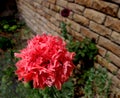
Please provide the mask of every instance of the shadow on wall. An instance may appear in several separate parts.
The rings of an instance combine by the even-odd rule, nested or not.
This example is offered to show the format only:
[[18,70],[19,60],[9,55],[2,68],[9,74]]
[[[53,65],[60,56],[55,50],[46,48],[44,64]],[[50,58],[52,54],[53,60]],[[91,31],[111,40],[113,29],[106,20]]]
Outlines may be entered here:
[[13,16],[17,11],[16,1],[14,0],[0,0],[0,17],[2,17]]

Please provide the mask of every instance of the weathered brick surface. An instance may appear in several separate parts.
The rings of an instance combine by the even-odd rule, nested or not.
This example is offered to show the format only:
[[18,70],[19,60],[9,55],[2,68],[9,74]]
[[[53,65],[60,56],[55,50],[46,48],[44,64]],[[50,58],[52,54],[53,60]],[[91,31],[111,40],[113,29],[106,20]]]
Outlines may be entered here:
[[80,32],[83,36],[86,36],[92,39],[93,38],[97,41],[99,35],[94,32],[93,32],[87,28],[82,26],[81,25]]
[[105,23],[105,27],[106,26],[118,32],[120,32],[120,20],[119,19],[108,16],[106,19]]
[[97,46],[99,54],[103,57],[106,55],[107,50],[104,48],[98,45]]
[[98,23],[102,24],[104,21],[106,15],[92,9],[85,9],[84,14],[84,16]]
[[101,65],[106,67],[109,71],[113,73],[117,72],[118,68],[111,63],[110,63],[106,60],[104,60],[106,59],[98,55],[97,58],[98,63],[101,64]]
[[[48,0],[48,2],[55,4],[56,2],[56,0]],[[46,2],[46,1],[45,0],[45,2]]]
[[113,31],[111,35],[112,40],[111,38],[111,40],[115,41],[116,43],[120,44],[120,33]]
[[118,18],[120,18],[120,7],[118,13]]
[[72,28],[70,27],[72,26],[67,26],[67,32],[73,36],[73,38],[78,39],[76,40],[82,41],[84,37],[81,33],[79,33]]
[[49,22],[47,22],[47,26],[53,30],[56,31],[60,30],[59,29],[59,28],[53,24]]
[[74,12],[80,14],[82,14],[84,10],[85,7],[82,6],[74,3],[68,3],[68,8]]
[[43,7],[43,11],[49,15],[54,16],[55,16],[56,12],[53,11],[47,8]]
[[41,10],[43,9],[40,9],[36,11],[39,15],[40,16],[45,16],[46,13],[43,11]]
[[67,0],[70,2],[74,2],[74,0]]
[[77,32],[73,31],[74,32],[74,36],[77,40],[82,41],[84,38],[84,36]]
[[59,23],[55,18],[51,17],[50,20],[54,25],[59,26]]
[[[34,6],[33,3],[31,7],[31,3],[25,2],[25,1],[20,4],[22,5],[23,3],[23,6],[21,8],[24,6],[25,8],[25,5],[28,9],[29,7],[29,10],[35,11],[34,7],[32,6]],[[24,9],[21,11],[26,11]]]
[[120,68],[117,74],[117,76],[120,80]]
[[65,21],[67,19],[61,16],[61,15],[57,13],[54,17],[58,20],[56,21]]
[[[48,8],[50,7],[50,3],[48,2],[42,2],[42,5]],[[36,6],[39,6],[39,4],[37,2],[38,5]]]
[[111,52],[107,51],[109,52],[107,52],[108,58],[110,61],[111,62],[113,63],[120,68],[120,58]]
[[[37,3],[40,4],[44,1],[41,0],[36,0]],[[25,1],[26,0],[24,0],[24,1]],[[29,0],[29,2],[30,2],[30,1]]]
[[104,1],[105,0],[94,0],[93,5],[92,7],[98,10],[100,10],[100,11],[113,16],[117,16],[117,11],[119,7],[118,5]]
[[119,88],[120,88],[120,81],[115,75],[112,80],[113,80],[113,84]]
[[80,31],[80,25],[77,23],[69,19],[68,18],[66,22],[68,23],[66,24],[70,24],[72,29],[73,29],[78,32]]
[[50,4],[50,9],[51,9],[56,12],[59,12],[60,11],[60,7],[56,5],[52,4]]
[[120,0],[110,0],[113,2],[120,4]]
[[66,7],[68,3],[67,1],[63,0],[58,0],[56,1],[57,5],[58,5],[62,7]]
[[[35,2],[34,1],[31,5],[36,9],[40,6],[39,3]],[[42,3],[47,7],[49,7],[49,3],[48,2],[44,2]],[[47,5],[45,5],[45,4],[46,4]]]
[[115,87],[115,85],[112,85],[111,89],[112,93],[110,94],[109,98],[120,98],[120,89]]
[[119,45],[117,45],[109,40],[103,37],[100,37],[99,41],[98,42],[99,45],[111,51],[115,54],[120,57],[120,49]]
[[83,16],[76,14],[75,15],[74,13],[73,18],[74,21],[79,23],[85,26],[88,26],[89,24],[89,20]]
[[90,27],[89,25],[90,29],[103,36],[108,36],[106,37],[110,36],[110,35],[112,31],[104,26],[91,21],[90,23]]
[[77,3],[81,5],[88,6],[86,7],[91,7],[93,2],[93,0],[75,0],[75,3]]

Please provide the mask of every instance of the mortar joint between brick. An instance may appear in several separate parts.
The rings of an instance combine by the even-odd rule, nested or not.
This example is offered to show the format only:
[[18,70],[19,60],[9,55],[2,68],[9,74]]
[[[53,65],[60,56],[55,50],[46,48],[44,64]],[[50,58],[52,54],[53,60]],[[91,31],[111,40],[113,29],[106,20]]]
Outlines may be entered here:
[[119,11],[120,7],[120,5],[117,10],[117,16]]
[[87,8],[84,7],[83,12],[82,10],[82,14],[84,17],[84,13]]
[[[98,38],[97,38],[96,42],[98,45],[98,43],[100,39],[100,35],[98,33]],[[93,32],[94,32],[94,31],[93,30]]]
[[111,30],[110,37],[111,38],[113,31],[114,30]]

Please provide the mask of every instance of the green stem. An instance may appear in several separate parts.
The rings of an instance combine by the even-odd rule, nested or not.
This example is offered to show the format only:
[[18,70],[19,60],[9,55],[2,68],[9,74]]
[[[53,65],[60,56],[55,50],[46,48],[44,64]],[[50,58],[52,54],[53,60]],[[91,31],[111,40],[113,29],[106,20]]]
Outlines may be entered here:
[[53,95],[56,97],[54,98],[59,98],[59,97],[56,92],[54,87],[51,87],[53,92]]

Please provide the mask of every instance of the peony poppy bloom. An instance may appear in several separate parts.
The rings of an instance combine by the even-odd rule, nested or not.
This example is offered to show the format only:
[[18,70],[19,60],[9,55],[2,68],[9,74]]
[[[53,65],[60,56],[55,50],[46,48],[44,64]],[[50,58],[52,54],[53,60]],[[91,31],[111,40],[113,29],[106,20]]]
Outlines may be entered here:
[[71,10],[67,8],[64,8],[61,12],[61,16],[66,17],[70,16],[69,15]]
[[66,48],[66,44],[60,37],[49,35],[43,34],[41,35],[36,35],[35,37],[28,41],[28,45],[23,49],[19,52],[21,53],[15,53],[15,55],[17,58],[21,58],[16,64],[17,69],[16,72],[15,72],[18,77],[18,80],[20,80],[24,82],[33,82],[33,87],[36,88],[40,88],[42,89],[46,87],[47,86],[49,87],[54,86],[58,89],[60,90],[62,85],[65,81],[67,81],[70,76],[73,69],[74,69],[74,65],[72,61],[74,57],[75,53],[74,52],[70,53]]

